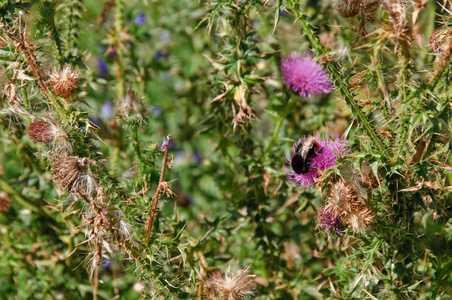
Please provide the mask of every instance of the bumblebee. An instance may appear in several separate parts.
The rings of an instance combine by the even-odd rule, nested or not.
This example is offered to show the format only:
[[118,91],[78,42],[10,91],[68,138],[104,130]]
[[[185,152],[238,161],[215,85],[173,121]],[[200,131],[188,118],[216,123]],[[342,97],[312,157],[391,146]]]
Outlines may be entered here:
[[297,147],[291,161],[291,165],[295,173],[300,174],[304,174],[308,173],[311,168],[312,158],[316,157],[322,151],[321,146],[318,141],[317,142],[313,136],[309,136],[306,140],[300,143]]

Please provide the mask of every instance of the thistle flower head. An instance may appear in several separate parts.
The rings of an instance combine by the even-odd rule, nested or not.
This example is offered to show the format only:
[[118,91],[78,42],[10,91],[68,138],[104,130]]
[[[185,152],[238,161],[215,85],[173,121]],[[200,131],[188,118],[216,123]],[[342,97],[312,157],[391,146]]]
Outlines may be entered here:
[[96,187],[96,183],[94,179],[90,174],[86,174],[89,167],[89,161],[85,158],[74,157],[65,155],[59,155],[54,158],[51,170],[54,176],[54,180],[60,185],[61,189],[67,190],[69,192],[74,193],[78,191],[85,195],[89,195],[93,193]]
[[254,279],[255,275],[249,275],[249,270],[250,266],[245,269],[241,269],[236,271],[231,271],[230,267],[224,272],[220,271],[213,274],[209,279],[207,283],[211,290],[215,295],[221,299],[226,300],[240,300],[245,299],[253,295],[253,290],[255,286]]
[[347,215],[344,218],[344,223],[348,225],[353,232],[359,232],[361,233],[366,231],[369,224],[373,222],[374,215],[373,214],[370,208],[365,204],[360,204],[362,205],[355,206],[353,210]]
[[321,232],[327,232],[329,236],[330,234],[329,230],[332,229],[338,234],[341,236],[345,235],[339,231],[338,228],[339,225],[341,220],[341,217],[330,211],[324,207],[323,207],[318,210],[317,219],[317,223],[316,227],[318,228],[322,228]]
[[53,131],[50,125],[48,125],[45,121],[41,120],[39,121],[30,123],[29,128],[28,126],[27,131],[28,133],[30,138],[38,142],[45,143],[49,143],[56,139]]
[[73,95],[74,92],[77,87],[77,83],[79,76],[78,70],[75,70],[68,66],[67,66],[60,70],[55,69],[50,77],[49,81],[52,87],[54,94],[60,97],[64,98],[68,98]]
[[362,2],[364,1],[360,0],[334,0],[333,3],[335,9],[338,10],[341,15],[346,18],[352,17],[358,14],[360,10]]
[[373,214],[371,210],[364,201],[357,194],[353,186],[344,180],[340,180],[333,185],[330,191],[325,208],[336,215],[340,216],[343,222],[355,232],[362,232],[366,230],[368,225],[373,221]]
[[314,61],[310,55],[301,56],[298,54],[293,52],[281,61],[282,77],[287,86],[300,95],[300,97],[305,97],[310,98],[314,95],[328,94],[332,92],[333,88],[333,85],[327,73],[327,71],[322,69],[321,65]]
[[320,177],[320,171],[324,171],[336,164],[336,161],[339,155],[344,154],[349,150],[345,139],[343,140],[338,137],[334,139],[330,138],[325,135],[321,138],[318,132],[314,138],[320,147],[309,161],[309,171],[303,174],[299,174],[292,169],[292,161],[298,150],[308,139],[309,137],[300,138],[297,143],[294,144],[292,148],[292,157],[286,157],[286,162],[290,165],[284,167],[286,174],[288,180],[298,184],[302,187],[310,187],[314,183],[315,179]]
[[134,92],[132,88],[129,88],[126,95],[118,104],[116,108],[118,115],[124,119],[130,122],[141,124],[145,118],[146,113],[142,103],[141,99],[137,97],[136,93]]

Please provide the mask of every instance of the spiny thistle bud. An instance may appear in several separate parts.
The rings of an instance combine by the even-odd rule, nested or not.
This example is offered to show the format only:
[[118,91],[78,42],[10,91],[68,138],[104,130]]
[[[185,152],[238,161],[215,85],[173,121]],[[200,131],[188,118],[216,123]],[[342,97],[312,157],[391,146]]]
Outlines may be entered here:
[[0,212],[5,212],[9,210],[10,204],[10,200],[6,193],[4,192],[0,192]]
[[213,293],[218,297],[223,300],[240,300],[245,299],[253,295],[253,289],[255,288],[255,284],[254,279],[255,275],[249,275],[249,271],[250,265],[246,269],[242,269],[235,271],[231,271],[230,267],[224,272],[220,271],[213,274],[209,279],[207,283]]
[[27,129],[30,138],[38,142],[47,144],[51,144],[57,148],[58,148],[58,152],[70,153],[72,151],[72,147],[68,139],[68,135],[59,127],[56,124],[50,117],[46,117],[50,120],[51,124],[47,124],[44,120],[40,120],[35,122],[30,123]]
[[79,71],[75,70],[68,66],[59,71],[55,69],[50,77],[49,81],[52,87],[54,94],[60,97],[64,98],[68,98],[73,95],[74,92],[77,87],[77,83],[79,76]]
[[353,186],[342,180],[334,184],[330,192],[325,209],[341,217],[342,221],[347,225],[355,232],[361,232],[365,231],[367,227],[373,220],[373,214],[371,210],[361,198],[357,194]]
[[79,192],[85,195],[90,195],[95,189],[96,183],[94,179],[91,174],[87,175],[86,173],[89,168],[90,163],[88,159],[84,158],[75,157],[64,155],[60,155],[55,158],[51,170],[54,175],[54,180],[60,185],[61,189],[67,190],[67,191],[72,193]]

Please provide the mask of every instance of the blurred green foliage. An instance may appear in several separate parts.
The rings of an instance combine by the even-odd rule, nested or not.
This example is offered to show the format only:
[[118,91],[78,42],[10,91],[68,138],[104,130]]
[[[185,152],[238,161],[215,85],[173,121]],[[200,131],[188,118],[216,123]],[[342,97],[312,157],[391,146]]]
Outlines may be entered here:
[[[452,15],[432,0],[425,4],[394,2],[401,15],[394,14],[384,1],[378,1],[350,19],[341,16],[330,1],[256,0],[178,1],[109,1],[87,0],[37,1],[1,0],[0,5],[1,35],[0,61],[2,90],[0,118],[0,195],[9,203],[0,213],[0,299],[139,299],[210,299],[208,279],[216,271],[250,266],[257,284],[254,293],[256,299],[452,299],[452,188],[451,155],[452,125],[450,49]],[[341,225],[345,237],[316,230],[316,212],[323,204],[334,181],[362,172],[362,164],[370,166],[379,182],[377,189],[360,191],[375,219],[365,232],[356,233]],[[351,150],[310,189],[300,189],[285,178],[284,164],[294,142],[317,131],[346,136]],[[58,146],[33,141],[26,129],[39,118],[64,130],[72,147],[71,156],[90,161],[87,171],[105,196],[63,190],[54,175]],[[292,93],[281,81],[280,60],[289,53],[309,51],[325,66],[337,89],[331,94],[309,100]],[[48,78],[66,65],[80,72],[77,89],[69,100],[53,95]],[[155,198],[163,163],[166,167],[165,178],[175,195]],[[441,53],[434,53],[428,41],[436,27],[443,35]],[[159,200],[151,234],[146,231],[152,205]],[[168,134],[172,135],[168,147],[169,163],[162,162],[164,149],[160,148]],[[404,17],[407,25],[400,34],[396,29]],[[97,217],[102,221],[98,231],[90,220]],[[33,69],[28,50],[36,59],[38,70]],[[24,27],[27,44],[20,39]],[[115,229],[106,225],[111,218]]]

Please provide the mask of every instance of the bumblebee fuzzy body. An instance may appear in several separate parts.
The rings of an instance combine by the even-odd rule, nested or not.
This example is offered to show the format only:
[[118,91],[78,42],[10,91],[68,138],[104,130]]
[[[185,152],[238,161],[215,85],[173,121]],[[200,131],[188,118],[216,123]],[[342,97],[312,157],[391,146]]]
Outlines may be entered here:
[[321,146],[318,141],[316,141],[314,137],[310,136],[303,142],[298,145],[293,156],[291,161],[291,165],[295,173],[300,174],[304,174],[308,173],[311,168],[312,158],[316,157],[321,151]]

